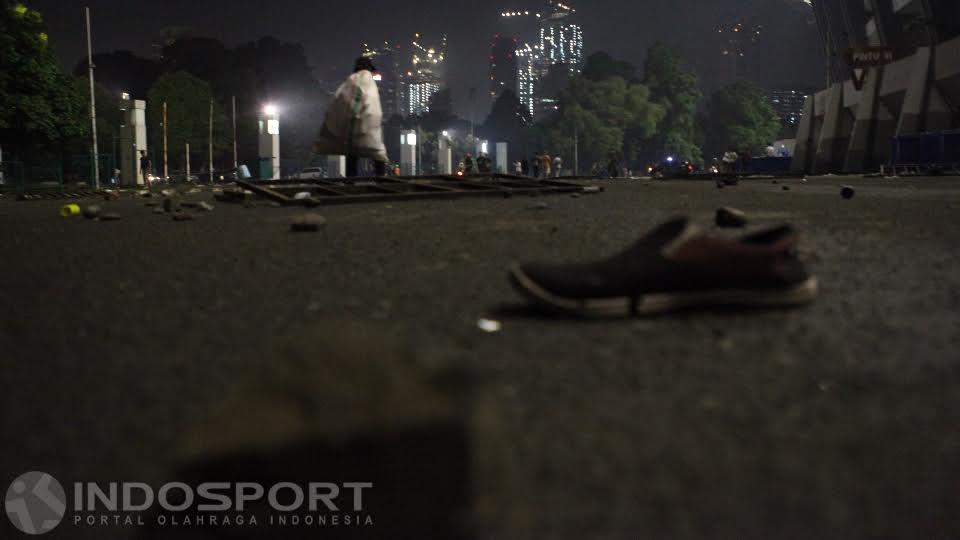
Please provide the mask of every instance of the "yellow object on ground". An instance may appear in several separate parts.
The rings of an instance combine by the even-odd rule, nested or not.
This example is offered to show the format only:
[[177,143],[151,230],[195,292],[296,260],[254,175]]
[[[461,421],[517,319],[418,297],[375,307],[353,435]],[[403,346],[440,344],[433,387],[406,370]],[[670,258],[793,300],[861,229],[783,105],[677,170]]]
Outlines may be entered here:
[[68,204],[61,207],[60,212],[61,216],[66,217],[71,217],[80,215],[81,209],[79,205],[75,204]]

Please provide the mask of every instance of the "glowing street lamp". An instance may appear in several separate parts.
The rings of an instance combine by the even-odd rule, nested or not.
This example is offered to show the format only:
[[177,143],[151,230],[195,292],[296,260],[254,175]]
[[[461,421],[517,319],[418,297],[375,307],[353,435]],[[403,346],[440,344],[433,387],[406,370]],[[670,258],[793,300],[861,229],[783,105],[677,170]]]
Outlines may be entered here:
[[280,129],[279,120],[279,109],[275,104],[269,103],[263,107],[261,116],[258,123],[259,129],[259,178],[264,179],[280,179],[279,138]]

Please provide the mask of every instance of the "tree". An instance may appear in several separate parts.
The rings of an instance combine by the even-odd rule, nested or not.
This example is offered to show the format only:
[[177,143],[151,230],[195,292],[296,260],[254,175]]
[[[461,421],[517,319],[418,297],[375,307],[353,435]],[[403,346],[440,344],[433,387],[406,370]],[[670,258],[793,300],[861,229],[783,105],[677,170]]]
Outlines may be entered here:
[[[120,50],[111,53],[94,55],[93,62],[96,68],[96,82],[116,95],[126,92],[137,99],[144,99],[149,89],[161,74],[161,65],[155,61],[137,56],[129,51]],[[78,77],[86,77],[88,72],[88,61],[84,59],[76,65],[73,74]]]
[[741,150],[758,150],[775,139],[781,128],[780,120],[765,94],[761,89],[746,81],[741,81],[725,87],[713,94],[708,104],[705,116],[708,149],[716,156],[726,149],[731,147]]
[[[119,138],[119,130],[122,123],[122,114],[119,107],[119,96],[107,89],[104,85],[97,83],[95,87],[96,110],[98,142],[98,150],[100,155],[112,154],[115,138]],[[87,77],[73,77],[73,83],[76,91],[82,100],[82,116],[88,123],[90,114],[89,81]],[[78,154],[89,152],[89,132],[86,132],[87,137],[83,139],[76,139],[71,146],[71,152]],[[118,161],[119,156],[115,156]]]
[[493,105],[491,112],[480,129],[480,133],[485,137],[496,142],[507,142],[511,148],[521,149],[525,140],[525,131],[531,122],[528,111],[524,108],[513,91],[508,89],[502,92]]
[[664,108],[650,101],[650,91],[643,85],[630,83],[620,77],[615,76],[601,81],[594,81],[581,76],[573,79],[569,87],[560,96],[559,114],[550,118],[539,126],[544,149],[560,155],[572,156],[575,130],[579,140],[579,151],[584,161],[604,161],[612,155],[623,156],[630,160],[636,159],[642,139],[653,135],[664,115]]
[[65,144],[73,137],[82,137],[90,121],[83,118],[83,103],[71,78],[63,72],[50,45],[41,14],[16,1],[0,0],[0,105],[0,144],[24,152],[51,144],[57,145],[57,151],[63,152]]
[[640,82],[636,74],[636,67],[628,62],[614,59],[611,55],[605,52],[598,52],[589,56],[586,61],[582,74],[586,78],[593,81],[602,81],[609,78],[615,77],[619,77],[631,83],[636,83]]
[[668,153],[682,159],[699,162],[702,158],[701,150],[696,143],[696,112],[703,95],[699,87],[699,79],[696,74],[685,69],[682,65],[679,54],[658,41],[648,51],[644,67],[644,83],[650,90],[652,100],[665,108],[666,116],[656,135],[646,142],[646,152],[651,160],[658,161],[664,158],[663,153]]
[[[183,165],[184,160],[184,150],[187,143],[191,144],[191,154],[202,158],[198,163],[205,164],[209,137],[209,113],[210,101],[215,98],[210,84],[185,72],[177,72],[162,75],[150,90],[148,96],[148,124],[150,128],[151,146],[159,149],[162,144],[163,102],[168,105],[167,128],[169,159],[171,164]],[[223,152],[230,148],[230,139],[227,135],[227,118],[221,106],[214,101],[214,154]],[[199,170],[200,166],[195,166],[195,170]]]

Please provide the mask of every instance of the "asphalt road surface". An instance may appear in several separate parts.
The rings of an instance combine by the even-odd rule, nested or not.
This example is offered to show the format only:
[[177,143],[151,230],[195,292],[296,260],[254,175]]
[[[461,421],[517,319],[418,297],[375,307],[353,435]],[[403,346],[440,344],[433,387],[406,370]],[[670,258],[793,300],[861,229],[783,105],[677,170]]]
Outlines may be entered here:
[[[409,419],[468,417],[419,400],[425,373],[461,373],[482,396],[491,421],[471,432],[469,469],[488,473],[467,490],[487,503],[471,526],[477,538],[518,539],[756,538],[957,538],[960,532],[960,180],[955,178],[881,179],[831,178],[752,180],[720,190],[712,182],[613,180],[600,195],[414,202],[320,208],[328,223],[319,233],[291,233],[288,219],[303,210],[220,204],[194,221],[176,222],[133,197],[106,204],[123,219],[106,223],[58,216],[60,202],[0,200],[0,488],[30,469],[49,472],[65,484],[87,480],[157,482],[168,477],[204,418],[251,418],[215,437],[218,443],[259,436],[273,423],[230,405],[234,387],[281,370],[323,371],[315,393],[309,376],[298,382],[310,393],[335,396],[321,426],[292,428],[318,436],[394,427]],[[748,231],[789,221],[804,231],[803,256],[820,280],[822,296],[809,307],[783,311],[698,310],[654,318],[589,321],[550,317],[525,308],[505,277],[512,260],[577,261],[614,253],[660,222],[684,214],[710,229],[717,206],[739,207],[752,218]],[[407,360],[382,368],[392,378],[406,368],[419,375],[396,392],[343,373],[394,354]],[[138,534],[130,527],[83,528],[62,524],[49,538],[127,538]],[[325,352],[336,341],[344,361],[330,368]],[[1,522],[0,538],[20,538],[8,522]],[[479,329],[480,319],[500,322],[499,332]],[[856,186],[854,199],[840,198],[841,184]],[[366,405],[393,391],[393,400],[379,408]],[[457,389],[457,376],[438,384]],[[316,537],[338,538],[330,529]],[[213,200],[208,191],[193,199]]]

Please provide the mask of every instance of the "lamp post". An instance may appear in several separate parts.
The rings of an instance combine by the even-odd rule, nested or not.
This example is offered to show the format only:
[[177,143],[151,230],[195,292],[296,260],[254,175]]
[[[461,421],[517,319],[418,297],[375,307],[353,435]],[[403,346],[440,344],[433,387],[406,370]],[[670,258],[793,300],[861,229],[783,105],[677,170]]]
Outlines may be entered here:
[[273,104],[267,104],[262,109],[259,122],[259,159],[260,164],[259,177],[263,179],[279,179],[280,175],[279,114],[279,108]]

